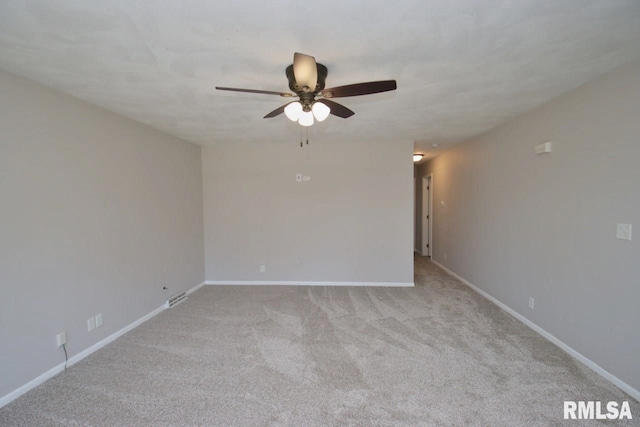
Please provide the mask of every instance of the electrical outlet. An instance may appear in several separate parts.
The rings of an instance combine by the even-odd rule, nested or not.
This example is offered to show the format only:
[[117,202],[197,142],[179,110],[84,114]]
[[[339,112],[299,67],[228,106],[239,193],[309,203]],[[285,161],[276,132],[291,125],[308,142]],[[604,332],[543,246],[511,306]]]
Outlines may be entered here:
[[631,224],[624,224],[619,223],[617,224],[616,237],[617,239],[626,240],[631,240],[632,226]]
[[95,321],[95,317],[91,317],[91,318],[87,320],[87,325],[89,333],[90,332],[95,329],[96,325]]
[[533,297],[529,297],[529,307],[532,311],[534,309],[534,305],[535,301]]
[[100,327],[104,324],[103,323],[102,313],[95,315],[95,322],[96,328]]
[[266,266],[264,265],[260,265],[260,272],[263,273],[266,271]]
[[66,344],[67,341],[66,332],[64,331],[56,335],[57,346],[58,348],[65,344]]

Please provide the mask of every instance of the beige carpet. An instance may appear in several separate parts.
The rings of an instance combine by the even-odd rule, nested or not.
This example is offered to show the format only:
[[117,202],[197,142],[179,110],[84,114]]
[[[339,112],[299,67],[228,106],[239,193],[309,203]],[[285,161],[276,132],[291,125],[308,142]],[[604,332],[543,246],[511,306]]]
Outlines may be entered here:
[[564,400],[629,400],[635,419],[629,424],[638,425],[639,404],[516,320],[422,258],[416,258],[416,288],[298,287],[204,287],[192,295],[187,302],[164,312],[0,410],[0,426],[350,426],[500,425],[517,426],[552,425],[585,425],[579,421],[563,421]]

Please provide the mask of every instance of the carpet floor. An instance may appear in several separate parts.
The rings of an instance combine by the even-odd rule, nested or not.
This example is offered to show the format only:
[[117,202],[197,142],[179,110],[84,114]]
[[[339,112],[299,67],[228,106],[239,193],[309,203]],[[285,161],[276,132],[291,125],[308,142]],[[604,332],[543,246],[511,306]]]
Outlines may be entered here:
[[0,426],[433,426],[464,425],[494,426],[577,425],[613,425],[613,421],[563,421],[564,400],[629,401],[634,419],[616,424],[638,425],[640,404],[421,256],[416,258],[416,288],[249,286],[204,286],[183,303],[163,312],[0,410]]

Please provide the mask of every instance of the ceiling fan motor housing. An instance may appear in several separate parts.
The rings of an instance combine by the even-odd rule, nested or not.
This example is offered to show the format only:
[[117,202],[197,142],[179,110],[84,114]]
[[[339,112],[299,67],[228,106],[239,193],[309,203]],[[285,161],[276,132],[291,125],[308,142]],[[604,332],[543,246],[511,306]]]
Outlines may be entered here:
[[[309,88],[306,92],[313,93],[317,93],[323,90],[325,86],[325,82],[328,72],[327,68],[323,65],[319,63],[316,63],[317,73],[317,83],[315,88]],[[286,68],[286,75],[289,82],[289,88],[295,93],[299,95],[302,93],[305,93],[304,87],[300,87],[295,81],[294,70],[293,64],[292,64]]]

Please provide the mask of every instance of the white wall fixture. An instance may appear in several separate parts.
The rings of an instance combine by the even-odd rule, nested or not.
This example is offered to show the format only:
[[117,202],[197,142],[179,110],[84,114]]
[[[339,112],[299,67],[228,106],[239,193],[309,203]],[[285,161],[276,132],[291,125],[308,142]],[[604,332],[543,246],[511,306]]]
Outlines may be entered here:
[[632,229],[632,225],[630,224],[624,224],[618,223],[617,226],[616,234],[616,238],[622,240],[631,240]]
[[65,331],[61,332],[62,333],[57,334],[56,338],[57,342],[57,346],[58,348],[65,344],[66,344],[67,340]]
[[534,149],[536,155],[537,154],[541,154],[550,153],[551,151],[551,142],[546,142],[536,145]]

